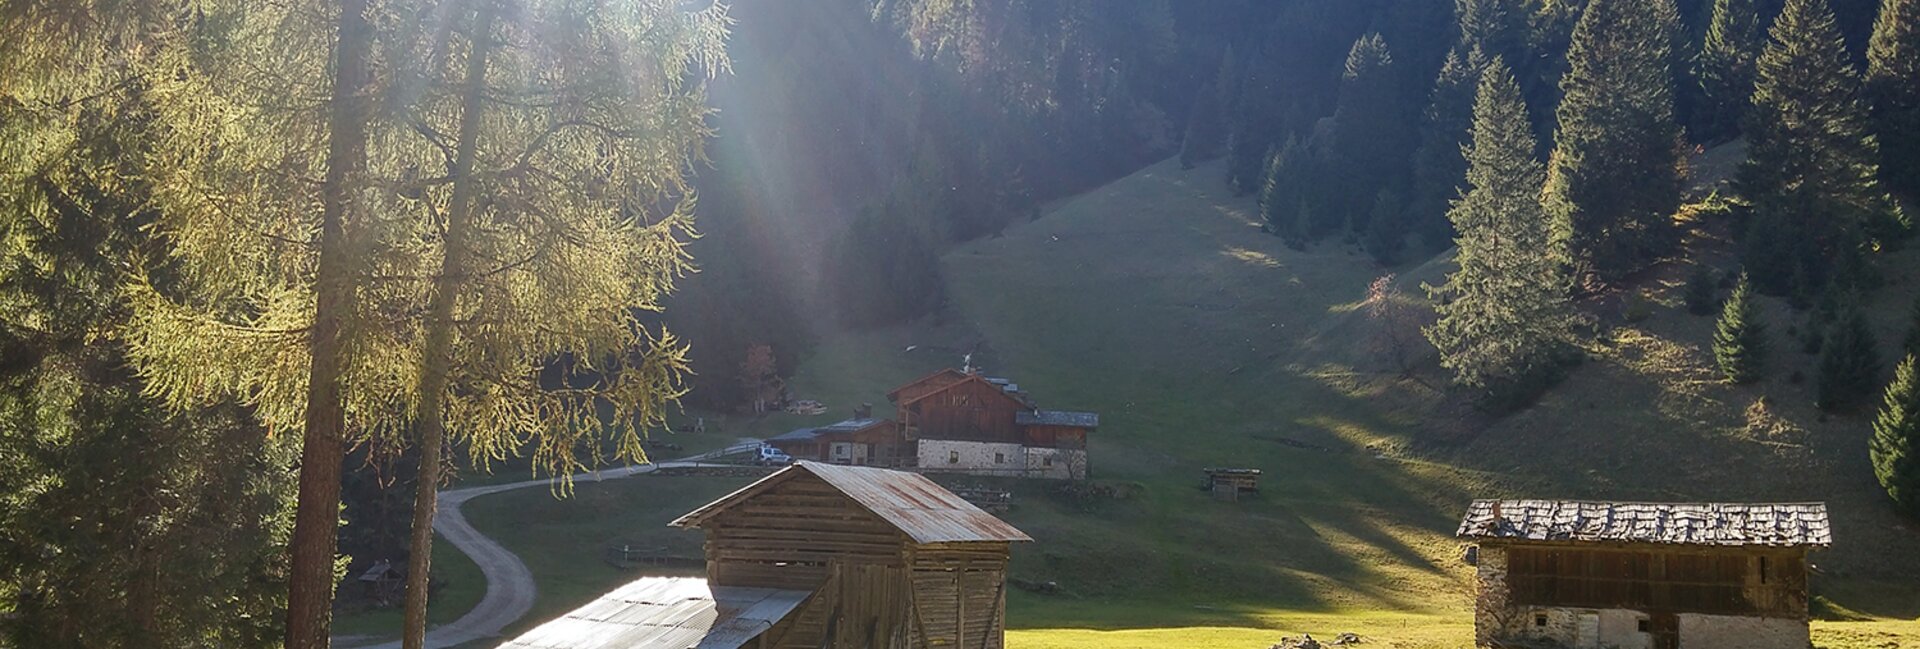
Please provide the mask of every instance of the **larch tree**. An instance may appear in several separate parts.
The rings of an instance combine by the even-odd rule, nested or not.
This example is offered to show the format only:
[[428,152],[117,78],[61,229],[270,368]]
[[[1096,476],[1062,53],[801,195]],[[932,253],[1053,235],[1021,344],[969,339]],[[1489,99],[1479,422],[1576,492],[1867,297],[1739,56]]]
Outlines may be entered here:
[[1877,480],[1895,502],[1909,515],[1920,516],[1920,372],[1915,355],[1909,353],[1896,369],[1894,380],[1887,388],[1882,406],[1874,422],[1869,454]]
[[1813,291],[1827,283],[1837,267],[1856,265],[1875,232],[1891,230],[1899,214],[1877,182],[1879,153],[1861,96],[1860,81],[1829,8],[1823,0],[1789,0],[1771,29],[1771,41],[1757,61],[1757,78],[1752,108],[1744,130],[1749,140],[1749,156],[1737,175],[1738,189],[1754,205],[1754,220],[1747,229],[1743,257],[1758,290],[1776,294],[1788,291],[1796,275],[1807,277]]
[[1881,154],[1881,177],[1888,188],[1911,197],[1920,197],[1920,0],[1884,0],[1868,46],[1866,91]]
[[1681,132],[1674,118],[1671,26],[1663,23],[1662,16],[1671,12],[1670,0],[1592,0],[1576,25],[1568,55],[1570,68],[1563,80],[1554,150],[1550,160],[1545,201],[1549,219],[1569,233],[1572,257],[1582,282],[1610,283],[1646,266],[1671,249],[1677,235],[1672,216],[1679,202],[1682,181]]
[[1440,319],[1424,332],[1440,353],[1441,364],[1453,372],[1456,383],[1500,400],[1513,397],[1547,381],[1564,361],[1574,322],[1561,242],[1555,240],[1544,217],[1539,198],[1545,173],[1535,156],[1535,142],[1520,89],[1505,65],[1495,58],[1483,74],[1477,94],[1466,178],[1469,187],[1448,214],[1457,231],[1457,266],[1444,287],[1429,290],[1442,300],[1436,308]]
[[381,312],[413,315],[394,336],[401,347],[417,351],[417,379],[403,395],[421,450],[407,577],[404,647],[424,647],[428,576],[442,448],[449,437],[462,440],[481,461],[500,459],[532,443],[536,468],[562,476],[584,467],[576,450],[610,440],[617,458],[642,462],[645,430],[663,424],[667,405],[684,392],[685,351],[670,334],[650,328],[639,316],[655,309],[691,264],[681,245],[691,230],[694,201],[686,170],[703,158],[708,129],[704,79],[727,68],[725,5],[687,12],[672,0],[605,3],[588,0],[486,0],[452,11],[452,37],[419,42],[423,92],[404,110],[415,137],[395,144],[410,160],[439,160],[436,172],[413,179],[403,171],[391,205],[419,230],[402,240],[404,266],[370,284],[392,299]]
[[380,323],[372,317],[357,280],[369,272],[371,233],[385,222],[368,217],[368,151],[382,79],[376,70],[376,44],[391,27],[387,13],[363,0],[281,3],[214,2],[200,7],[187,36],[150,74],[164,136],[158,139],[146,170],[159,216],[153,227],[165,238],[182,277],[178,289],[136,282],[129,351],[150,393],[184,409],[227,398],[243,400],[271,430],[302,433],[298,501],[291,547],[285,645],[289,649],[322,649],[327,645],[336,562],[341,459],[348,430],[369,431],[396,410],[390,398],[407,382],[395,355],[379,354]]
[[1748,280],[1743,274],[1723,306],[1721,316],[1717,322],[1712,347],[1718,367],[1726,378],[1736,384],[1749,383],[1761,377],[1765,367],[1769,349],[1766,327]]
[[1692,124],[1692,137],[1696,142],[1716,143],[1731,139],[1739,133],[1739,119],[1749,111],[1755,82],[1756,60],[1765,44],[1765,34],[1758,0],[1714,0],[1711,17],[1696,65],[1701,101]]
[[1419,144],[1412,158],[1412,180],[1405,221],[1411,231],[1419,233],[1429,247],[1438,248],[1451,241],[1454,233],[1446,214],[1451,201],[1459,196],[1467,166],[1461,152],[1470,135],[1474,98],[1481,71],[1485,64],[1483,55],[1476,49],[1463,53],[1458,47],[1449,52],[1430,93],[1430,102],[1421,120]]
[[[324,647],[335,572],[334,544],[343,442],[349,437],[419,438],[426,522],[438,473],[439,432],[468,443],[482,464],[531,445],[537,467],[561,475],[583,466],[575,452],[609,440],[621,457],[640,457],[638,436],[677,392],[684,351],[669,336],[639,323],[687,262],[679,243],[688,230],[692,199],[683,176],[707,132],[699,72],[724,64],[725,8],[684,11],[666,2],[370,5],[346,0],[339,4],[214,4],[194,27],[205,35],[160,71],[163,121],[170,130],[150,169],[163,232],[185,280],[179,288],[137,286],[133,354],[152,392],[184,406],[216,398],[244,398],[273,429],[305,432],[286,645]],[[419,579],[427,575],[422,544],[414,543]]]

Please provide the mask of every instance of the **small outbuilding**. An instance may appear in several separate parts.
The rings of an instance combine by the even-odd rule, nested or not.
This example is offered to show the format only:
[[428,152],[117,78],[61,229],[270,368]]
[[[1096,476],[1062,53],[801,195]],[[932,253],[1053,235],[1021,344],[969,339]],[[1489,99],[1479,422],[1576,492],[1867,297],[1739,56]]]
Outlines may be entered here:
[[704,531],[708,579],[642,579],[504,645],[508,649],[926,648],[931,647],[1001,649],[1004,645],[1006,570],[1011,543],[1031,541],[1025,534],[916,473],[802,461],[674,520],[672,526]]
[[1244,494],[1251,494],[1259,492],[1258,483],[1262,470],[1255,468],[1204,468],[1205,477],[1201,485],[1202,489],[1211,493],[1215,499],[1231,502],[1236,501]]
[[1456,535],[1476,543],[1476,644],[1481,647],[1553,645],[1584,649],[1804,649],[1809,646],[1808,552],[1831,545],[1831,530],[1825,503],[1664,503],[1551,500],[1479,500],[1472,503]]

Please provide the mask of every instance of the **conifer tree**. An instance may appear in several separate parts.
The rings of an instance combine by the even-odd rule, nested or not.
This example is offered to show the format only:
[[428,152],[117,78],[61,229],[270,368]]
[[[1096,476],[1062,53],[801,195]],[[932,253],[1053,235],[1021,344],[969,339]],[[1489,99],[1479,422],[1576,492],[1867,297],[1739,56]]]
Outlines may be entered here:
[[1920,371],[1914,354],[1908,354],[1897,368],[1893,382],[1886,389],[1882,408],[1874,422],[1869,454],[1876,478],[1892,499],[1911,516],[1920,516]]
[[[535,0],[490,0],[472,5],[365,5],[349,0],[337,16],[324,5],[233,3],[194,27],[209,31],[154,79],[165,85],[161,115],[173,137],[158,146],[151,166],[161,231],[185,279],[176,286],[135,284],[132,355],[153,393],[182,406],[226,396],[245,397],[270,427],[305,431],[287,646],[324,647],[330,607],[342,444],[348,435],[396,440],[417,433],[422,454],[411,585],[424,587],[441,436],[463,441],[482,465],[530,446],[539,470],[563,476],[584,466],[575,449],[615,448],[618,457],[642,458],[639,437],[678,393],[685,352],[672,337],[640,320],[688,266],[682,246],[694,203],[685,175],[708,137],[702,75],[724,68],[725,5],[690,12],[667,0],[591,5]],[[326,96],[345,92],[340,101],[281,105],[286,97]],[[566,377],[568,390],[543,390],[541,375]],[[408,645],[416,645],[424,616],[412,609]]]
[[1336,182],[1317,188],[1329,197],[1323,202],[1333,209],[1329,220],[1346,226],[1354,233],[1365,233],[1379,193],[1383,190],[1398,191],[1411,142],[1410,125],[1398,95],[1398,68],[1386,42],[1376,33],[1368,33],[1352,43],[1345,65],[1332,127],[1331,146],[1325,149]]
[[1916,299],[1910,314],[1909,327],[1903,343],[1903,353],[1920,355],[1920,299]]
[[1201,87],[1190,108],[1187,125],[1182,140],[1179,156],[1182,169],[1191,169],[1200,162],[1217,156],[1220,148],[1224,144],[1225,126],[1223,122],[1224,114],[1218,103],[1220,95],[1212,85]]
[[1429,246],[1438,248],[1450,242],[1454,234],[1451,223],[1446,217],[1450,203],[1461,194],[1467,163],[1461,153],[1470,133],[1475,92],[1481,70],[1484,66],[1484,55],[1477,49],[1465,53],[1456,48],[1449,52],[1436,79],[1421,123],[1420,144],[1413,157],[1413,180],[1405,221],[1410,229],[1421,234]]
[[1878,349],[1865,315],[1857,304],[1849,304],[1844,309],[1822,345],[1817,384],[1817,404],[1822,410],[1835,411],[1844,410],[1870,398],[1877,386],[1882,367]]
[[1568,55],[1570,69],[1561,84],[1564,95],[1558,107],[1558,128],[1548,177],[1545,201],[1549,219],[1569,233],[1573,259],[1579,270],[1604,284],[1644,267],[1669,250],[1676,239],[1672,216],[1679,203],[1681,184],[1680,132],[1673,115],[1671,25],[1662,24],[1663,6],[1670,12],[1669,0],[1591,0],[1576,27]]
[[1484,70],[1477,94],[1466,178],[1469,188],[1448,214],[1458,232],[1457,266],[1444,288],[1429,290],[1446,298],[1436,308],[1440,319],[1425,332],[1440,353],[1442,365],[1453,371],[1456,383],[1503,401],[1540,387],[1559,368],[1572,335],[1573,320],[1562,256],[1543,216],[1538,197],[1545,173],[1534,152],[1535,142],[1519,88],[1506,66],[1496,59]]
[[1717,365],[1728,380],[1738,384],[1748,383],[1758,379],[1764,370],[1769,350],[1766,328],[1748,280],[1743,274],[1724,305],[1716,329],[1713,345]]
[[1823,0],[1789,0],[1771,29],[1769,44],[1757,61],[1757,78],[1752,110],[1744,130],[1749,139],[1749,156],[1738,175],[1738,188],[1754,206],[1755,219],[1747,234],[1745,262],[1759,291],[1783,293],[1796,273],[1804,273],[1815,285],[1825,285],[1836,269],[1858,256],[1870,232],[1890,231],[1897,213],[1877,182],[1878,148],[1868,129],[1868,116],[1860,98],[1860,82],[1830,10]]
[[1701,103],[1693,121],[1693,140],[1704,143],[1715,143],[1733,138],[1738,132],[1740,118],[1749,111],[1755,80],[1755,62],[1765,44],[1762,19],[1757,0],[1714,0],[1712,14],[1698,60],[1696,76],[1699,80]]
[[1866,89],[1881,154],[1881,177],[1888,188],[1920,199],[1920,0],[1884,0],[1869,44]]
[[1297,138],[1289,137],[1279,150],[1268,157],[1263,176],[1259,202],[1262,217],[1271,231],[1280,236],[1290,248],[1303,249],[1308,241],[1311,216],[1306,188],[1313,182],[1314,171],[1310,154]]

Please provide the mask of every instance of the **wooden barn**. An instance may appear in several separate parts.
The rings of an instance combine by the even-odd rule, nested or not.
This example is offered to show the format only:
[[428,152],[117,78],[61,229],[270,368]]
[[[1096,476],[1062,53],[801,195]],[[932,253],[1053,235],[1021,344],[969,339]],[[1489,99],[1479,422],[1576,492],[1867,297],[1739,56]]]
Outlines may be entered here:
[[1831,531],[1825,503],[1745,504],[1719,503],[1651,503],[1539,500],[1482,500],[1473,502],[1456,535],[1478,543],[1473,555],[1477,570],[1476,641],[1481,648],[1539,643],[1583,649],[1804,649],[1809,646],[1807,553],[1831,544]]
[[918,474],[881,469],[800,462],[676,519],[672,526],[702,530],[706,535],[707,580],[645,578],[502,646],[506,649],[566,649],[903,648],[958,647],[998,649],[1004,646],[1006,568],[1011,543],[1031,541],[1026,535]]
[[1100,425],[1097,413],[1038,409],[1031,397],[1010,380],[947,369],[902,385],[886,395],[896,406],[900,432],[915,447],[916,465],[923,471],[1014,477],[1081,479],[1088,476],[1087,437]]

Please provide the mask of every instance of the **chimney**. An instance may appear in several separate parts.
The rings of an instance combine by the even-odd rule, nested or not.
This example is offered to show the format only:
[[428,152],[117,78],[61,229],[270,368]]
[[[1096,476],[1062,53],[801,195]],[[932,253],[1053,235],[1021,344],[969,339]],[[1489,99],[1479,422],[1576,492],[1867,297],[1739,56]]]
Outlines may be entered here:
[[862,403],[854,409],[854,419],[869,419],[872,417],[873,407],[871,403]]
[[1496,527],[1504,523],[1501,501],[1495,500],[1492,504],[1491,515],[1492,513],[1492,522]]

